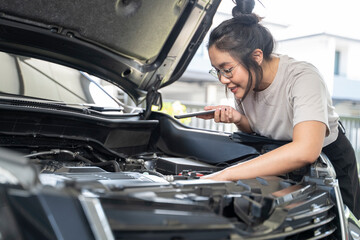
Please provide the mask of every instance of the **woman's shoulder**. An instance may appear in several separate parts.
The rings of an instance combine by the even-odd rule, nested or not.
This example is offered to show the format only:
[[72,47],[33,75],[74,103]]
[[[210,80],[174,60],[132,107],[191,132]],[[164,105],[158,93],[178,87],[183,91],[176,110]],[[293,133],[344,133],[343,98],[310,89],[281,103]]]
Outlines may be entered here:
[[293,75],[297,75],[303,73],[314,73],[318,74],[319,72],[317,68],[311,63],[303,60],[298,60],[287,55],[281,55],[281,54],[277,56],[280,58],[279,68],[283,69],[284,74]]
[[314,86],[312,87],[318,86],[318,88],[323,88],[325,84],[324,80],[322,76],[316,67],[312,64],[306,61],[300,60],[295,59],[286,55],[279,55],[280,59],[279,65],[279,69],[278,69],[283,87],[286,89],[286,93],[291,96],[294,89],[302,89],[307,86]]

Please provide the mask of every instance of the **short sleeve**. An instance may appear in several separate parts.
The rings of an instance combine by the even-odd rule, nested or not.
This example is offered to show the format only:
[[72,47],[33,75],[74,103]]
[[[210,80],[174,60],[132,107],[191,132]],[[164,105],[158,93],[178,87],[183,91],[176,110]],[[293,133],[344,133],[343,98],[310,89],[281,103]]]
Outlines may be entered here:
[[329,118],[328,114],[327,103],[328,99],[327,88],[325,83],[320,75],[316,70],[308,70],[306,71],[302,71],[296,74],[292,87],[291,92],[291,101],[293,108],[293,126],[301,122],[308,121],[319,121],[324,123],[327,127],[327,136],[330,130],[328,118]]

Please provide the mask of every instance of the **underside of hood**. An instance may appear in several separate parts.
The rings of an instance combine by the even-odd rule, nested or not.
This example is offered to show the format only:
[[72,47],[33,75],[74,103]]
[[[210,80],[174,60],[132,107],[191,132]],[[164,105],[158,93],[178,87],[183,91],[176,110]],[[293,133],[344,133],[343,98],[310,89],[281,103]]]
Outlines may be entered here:
[[110,81],[122,88],[138,103],[144,99],[149,89],[162,87],[171,83],[179,78],[190,61],[211,25],[213,16],[221,0],[200,0],[196,1],[186,0],[73,0],[1,0],[0,5],[0,49],[7,52],[42,58],[73,67]]

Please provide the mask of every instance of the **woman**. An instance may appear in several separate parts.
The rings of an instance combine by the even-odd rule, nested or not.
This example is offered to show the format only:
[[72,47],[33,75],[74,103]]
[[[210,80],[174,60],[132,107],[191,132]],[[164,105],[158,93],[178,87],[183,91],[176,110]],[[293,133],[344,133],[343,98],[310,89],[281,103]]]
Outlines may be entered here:
[[253,0],[237,0],[232,13],[234,18],[225,21],[212,31],[209,40],[208,51],[211,63],[214,68],[210,72],[235,95],[235,109],[229,106],[206,106],[205,110],[216,109],[214,115],[206,115],[199,118],[206,119],[214,118],[215,122],[234,123],[240,131],[248,133],[256,133],[277,140],[288,140],[292,142],[251,160],[236,165],[204,177],[208,179],[233,181],[263,176],[283,174],[315,162],[322,151],[326,153],[334,166],[344,201],[357,218],[360,218],[360,208],[355,199],[360,199],[359,183],[356,160],[353,148],[339,126],[339,117],[334,110],[331,99],[325,84],[317,69],[309,63],[297,61],[285,55],[277,55],[273,53],[274,43],[273,37],[267,29],[259,24],[259,17],[252,12],[255,4]]

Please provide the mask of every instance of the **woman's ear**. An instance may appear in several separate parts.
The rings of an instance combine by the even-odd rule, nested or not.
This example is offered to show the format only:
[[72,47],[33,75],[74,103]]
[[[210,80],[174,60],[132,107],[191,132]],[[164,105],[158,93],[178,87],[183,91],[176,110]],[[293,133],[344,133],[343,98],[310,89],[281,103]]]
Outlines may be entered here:
[[253,60],[255,60],[260,66],[263,61],[263,51],[260,49],[256,49],[252,52],[252,56]]

